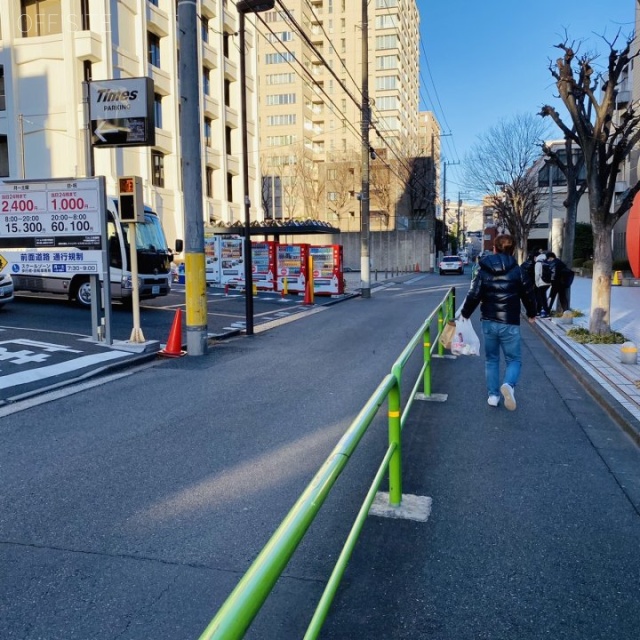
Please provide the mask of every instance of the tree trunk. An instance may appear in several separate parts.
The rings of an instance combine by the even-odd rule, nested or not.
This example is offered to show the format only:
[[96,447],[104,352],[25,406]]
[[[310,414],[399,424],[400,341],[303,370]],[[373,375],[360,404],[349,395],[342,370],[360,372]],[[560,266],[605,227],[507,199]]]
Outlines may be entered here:
[[606,225],[594,227],[594,244],[593,275],[591,299],[591,308],[589,329],[591,333],[601,335],[610,332],[611,285],[612,267],[612,256],[611,229]]

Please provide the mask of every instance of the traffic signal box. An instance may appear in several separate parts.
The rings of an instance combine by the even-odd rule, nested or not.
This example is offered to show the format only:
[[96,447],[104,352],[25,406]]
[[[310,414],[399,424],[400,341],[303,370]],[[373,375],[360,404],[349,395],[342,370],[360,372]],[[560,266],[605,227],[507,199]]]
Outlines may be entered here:
[[119,211],[121,222],[128,223],[144,223],[144,207],[142,191],[142,182],[141,177],[137,176],[118,177],[118,189]]

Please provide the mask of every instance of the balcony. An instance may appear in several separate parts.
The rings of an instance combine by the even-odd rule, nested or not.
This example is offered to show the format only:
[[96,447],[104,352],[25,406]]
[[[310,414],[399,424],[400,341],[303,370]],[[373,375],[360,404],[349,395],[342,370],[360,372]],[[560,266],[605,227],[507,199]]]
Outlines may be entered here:
[[225,107],[225,121],[228,126],[235,128],[239,128],[239,116],[237,110],[230,107]]
[[146,5],[146,17],[148,25],[155,34],[162,37],[169,35],[169,21],[167,13],[156,6],[148,2]]
[[224,74],[226,79],[233,81],[237,81],[239,76],[238,73],[238,65],[234,62],[225,57],[224,62]]
[[220,150],[206,145],[205,150],[205,161],[206,165],[214,168],[215,169],[220,169],[222,160],[221,159],[221,154]]
[[218,51],[214,48],[208,43],[202,43],[202,49],[203,61],[207,67],[211,69],[218,68]]
[[85,30],[72,32],[75,43],[75,51],[77,59],[84,60],[94,63],[101,61],[102,41],[101,35],[95,32]]
[[166,154],[170,154],[174,152],[174,138],[173,134],[169,131],[164,129],[156,128],[155,133],[155,147],[160,150]]
[[240,175],[240,166],[239,157],[232,155],[227,155],[227,172],[233,175]]
[[224,11],[224,22],[223,24],[224,30],[229,31],[234,33],[238,31],[238,22],[237,17],[235,11],[231,11],[225,8]]
[[154,82],[155,91],[163,95],[168,95],[172,94],[172,85],[169,73],[152,65],[149,65],[150,76]]
[[215,119],[220,119],[220,104],[218,100],[210,96],[206,95],[204,97],[204,112],[206,116]]

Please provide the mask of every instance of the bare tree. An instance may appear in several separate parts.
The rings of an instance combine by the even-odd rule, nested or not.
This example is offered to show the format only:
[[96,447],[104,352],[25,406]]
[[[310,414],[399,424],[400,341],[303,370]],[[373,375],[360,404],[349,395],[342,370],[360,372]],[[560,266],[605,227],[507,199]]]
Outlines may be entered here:
[[396,197],[395,199],[396,185],[396,181],[389,160],[379,159],[370,166],[370,189],[372,205],[370,213],[372,219],[379,219],[388,230],[392,214],[395,209]]
[[516,116],[493,127],[485,134],[479,137],[479,141],[475,144],[466,160],[467,169],[466,176],[467,188],[481,197],[491,193],[490,200],[504,226],[513,235],[518,251],[518,256],[521,261],[526,253],[529,233],[539,214],[537,185],[531,169],[540,152],[540,147],[545,137],[546,128],[544,123],[532,114],[525,114]]
[[355,195],[356,179],[359,170],[360,160],[354,151],[341,154],[335,154],[329,157],[326,167],[326,175],[327,207],[335,216],[339,220],[348,213],[353,204],[353,199]]
[[590,214],[594,237],[594,258],[590,331],[596,334],[608,333],[610,329],[612,254],[611,232],[615,224],[629,208],[640,187],[639,182],[627,190],[618,204],[614,204],[615,185],[618,172],[632,149],[640,140],[640,114],[631,101],[620,115],[616,114],[616,97],[623,72],[639,53],[631,54],[632,37],[620,48],[615,48],[619,35],[611,42],[605,41],[610,48],[605,73],[597,73],[592,64],[598,56],[591,54],[579,55],[576,47],[566,41],[556,46],[564,53],[550,69],[563,104],[567,110],[573,126],[567,126],[554,107],[542,106],[541,115],[550,117],[562,131],[565,137],[580,147],[584,157]]

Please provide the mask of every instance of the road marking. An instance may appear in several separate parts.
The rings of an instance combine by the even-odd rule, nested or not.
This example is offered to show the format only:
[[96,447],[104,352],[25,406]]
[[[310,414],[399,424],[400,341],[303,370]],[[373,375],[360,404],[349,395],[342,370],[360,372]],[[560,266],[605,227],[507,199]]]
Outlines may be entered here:
[[111,351],[103,353],[85,356],[66,362],[3,376],[0,377],[0,389],[5,389],[10,387],[37,381],[67,373],[86,367],[131,355],[131,354],[121,351]]

